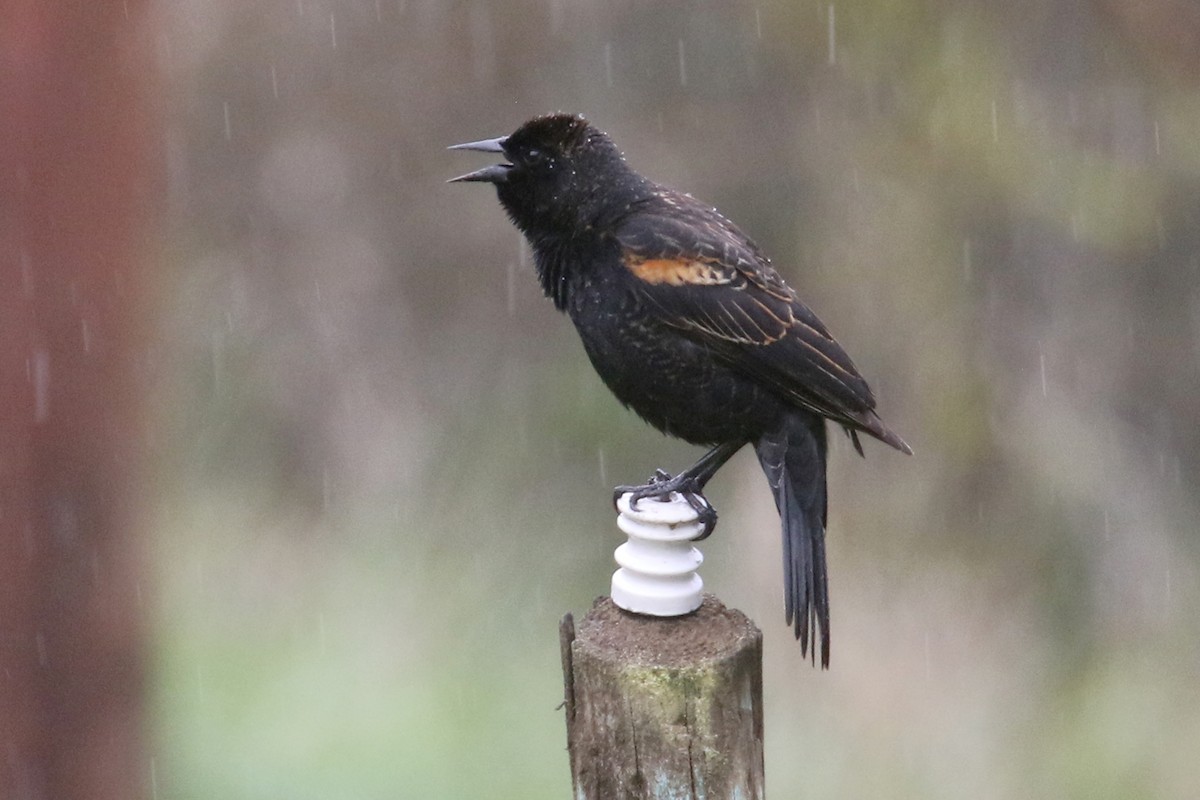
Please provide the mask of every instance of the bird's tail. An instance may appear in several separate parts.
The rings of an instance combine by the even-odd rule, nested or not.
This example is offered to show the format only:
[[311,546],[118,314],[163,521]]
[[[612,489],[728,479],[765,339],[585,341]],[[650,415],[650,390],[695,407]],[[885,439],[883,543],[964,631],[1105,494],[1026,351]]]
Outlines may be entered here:
[[826,490],[826,426],[823,418],[803,411],[793,411],[784,417],[778,426],[755,443],[756,453],[773,491],[782,526],[786,618],[806,655],[811,640],[813,661],[816,662],[819,634],[822,668],[828,668],[830,644],[829,608],[825,545],[827,497]]

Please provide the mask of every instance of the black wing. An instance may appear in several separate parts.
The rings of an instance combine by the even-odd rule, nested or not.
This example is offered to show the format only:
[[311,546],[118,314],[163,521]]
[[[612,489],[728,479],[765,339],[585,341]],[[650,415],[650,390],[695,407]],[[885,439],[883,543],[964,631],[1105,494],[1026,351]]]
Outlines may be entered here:
[[616,231],[623,262],[637,280],[632,282],[642,297],[660,313],[663,321],[705,346],[732,367],[774,388],[794,403],[836,421],[852,431],[861,430],[905,452],[911,452],[907,445],[886,427],[875,413],[875,397],[851,360],[814,313],[806,307],[772,267],[756,245],[716,211],[701,205],[688,196],[665,191],[624,219]]

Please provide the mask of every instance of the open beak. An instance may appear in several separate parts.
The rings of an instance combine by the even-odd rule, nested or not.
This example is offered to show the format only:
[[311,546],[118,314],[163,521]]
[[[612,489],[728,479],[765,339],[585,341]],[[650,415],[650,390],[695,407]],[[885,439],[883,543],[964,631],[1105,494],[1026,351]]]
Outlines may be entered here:
[[[486,167],[451,179],[446,182],[479,182],[504,183],[513,164],[502,163]],[[469,150],[496,153],[504,153],[503,146],[507,137],[500,137],[489,139],[454,145],[447,149],[453,150]]]

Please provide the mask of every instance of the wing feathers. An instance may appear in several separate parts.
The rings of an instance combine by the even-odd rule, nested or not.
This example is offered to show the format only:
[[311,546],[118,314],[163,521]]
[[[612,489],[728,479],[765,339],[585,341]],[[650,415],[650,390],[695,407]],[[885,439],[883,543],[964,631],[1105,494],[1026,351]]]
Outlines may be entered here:
[[830,418],[850,428],[861,430],[903,451],[912,452],[901,439],[885,427],[874,411],[875,399],[851,360],[817,317],[795,295],[753,243],[717,213],[682,195],[672,196],[662,216],[642,207],[616,231],[622,259],[637,293],[659,312],[660,320],[707,347],[730,366],[764,382],[800,406]]

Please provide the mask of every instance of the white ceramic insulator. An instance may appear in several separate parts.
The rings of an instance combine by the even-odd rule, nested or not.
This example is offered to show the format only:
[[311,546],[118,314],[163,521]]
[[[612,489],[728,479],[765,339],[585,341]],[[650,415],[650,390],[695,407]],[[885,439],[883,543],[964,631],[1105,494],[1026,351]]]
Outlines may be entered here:
[[703,555],[691,542],[703,531],[697,512],[678,493],[672,493],[669,502],[646,498],[639,501],[636,509],[630,509],[628,492],[618,500],[618,526],[630,539],[616,549],[615,558],[620,567],[612,576],[611,596],[616,606],[632,612],[656,616],[679,616],[695,610],[702,604],[703,581],[695,571],[703,561]]

